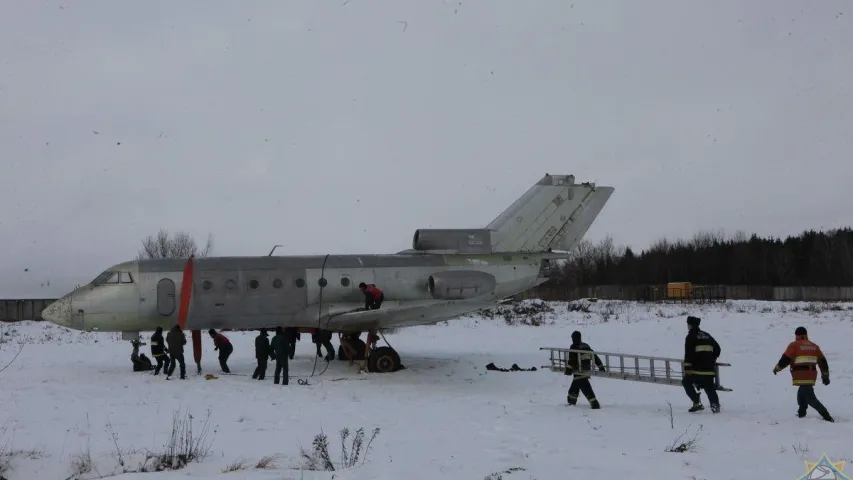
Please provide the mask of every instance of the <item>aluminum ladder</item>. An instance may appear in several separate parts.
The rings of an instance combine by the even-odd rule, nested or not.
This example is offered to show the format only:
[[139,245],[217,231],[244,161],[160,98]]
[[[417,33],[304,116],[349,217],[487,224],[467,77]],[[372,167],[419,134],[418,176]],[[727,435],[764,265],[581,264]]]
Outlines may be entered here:
[[[684,368],[682,359],[627,354],[549,347],[540,347],[540,351],[545,350],[550,352],[550,365],[543,365],[542,369],[547,368],[554,372],[564,373],[568,364],[567,360],[570,354],[590,355],[597,354],[605,367],[605,372],[600,371],[592,359],[590,371],[575,371],[575,373],[582,373],[590,376],[658,384],[681,386]],[[728,363],[718,363],[715,368],[715,387],[717,391],[732,392],[731,388],[722,387],[720,377],[720,366],[732,366]]]

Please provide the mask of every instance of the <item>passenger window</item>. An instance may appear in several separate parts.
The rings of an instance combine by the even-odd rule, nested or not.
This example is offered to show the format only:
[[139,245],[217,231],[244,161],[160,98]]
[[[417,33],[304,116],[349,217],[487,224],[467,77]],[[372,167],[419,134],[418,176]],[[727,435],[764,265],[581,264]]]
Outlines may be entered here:
[[123,284],[132,284],[133,280],[132,276],[130,272],[119,272],[119,282]]

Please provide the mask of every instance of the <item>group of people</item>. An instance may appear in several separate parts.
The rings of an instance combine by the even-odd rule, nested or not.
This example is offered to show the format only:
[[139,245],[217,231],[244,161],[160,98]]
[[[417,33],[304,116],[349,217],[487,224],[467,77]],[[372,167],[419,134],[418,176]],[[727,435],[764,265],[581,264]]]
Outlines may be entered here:
[[[153,375],[159,375],[161,370],[166,374],[166,380],[170,379],[176,366],[180,365],[180,379],[186,379],[186,368],[184,356],[184,347],[187,343],[185,334],[179,325],[174,325],[164,339],[162,327],[157,327],[150,340],[151,353],[156,361],[156,365],[144,354],[139,354],[138,350],[140,345],[139,341],[133,341],[133,352],[131,356],[134,371],[143,371],[154,370]],[[211,336],[215,338],[216,332],[211,329]],[[218,339],[214,338],[215,344]]]
[[[175,368],[179,367],[180,379],[186,379],[186,366],[184,354],[184,347],[187,342],[186,335],[179,325],[175,325],[166,335],[164,340],[162,327],[157,327],[150,340],[151,353],[156,361],[156,365],[152,365],[153,375],[159,375],[162,368],[167,380],[173,375]],[[215,346],[214,350],[219,352],[220,367],[224,373],[231,373],[226,361],[233,352],[233,346],[228,338],[223,334],[211,329],[207,332],[212,339]],[[198,372],[201,373],[201,367],[197,364]]]
[[[162,327],[158,327],[150,340],[151,353],[156,361],[156,365],[144,354],[139,354],[139,341],[132,342],[134,349],[131,357],[134,371],[154,370],[153,375],[159,375],[161,369],[166,375],[166,380],[170,379],[177,365],[181,379],[186,379],[186,369],[184,357],[184,347],[187,342],[185,334],[179,325],[174,325],[164,339]],[[264,381],[269,359],[275,361],[274,383],[288,385],[288,360],[294,359],[296,342],[302,338],[298,329],[294,327],[289,328],[277,327],[275,336],[270,341],[267,329],[261,329],[255,340],[255,354],[257,365],[252,378]],[[227,361],[233,352],[233,345],[225,335],[210,328],[208,332],[214,343],[214,350],[219,352],[218,358],[222,373],[231,374]],[[316,329],[312,334],[312,341],[316,346],[317,356],[329,361],[335,360],[335,352],[332,343],[332,332],[324,329]],[[365,310],[375,310],[380,308],[384,300],[384,293],[375,285],[362,282],[358,285],[365,298]],[[325,356],[321,353],[321,345],[327,352]],[[197,364],[199,374],[202,368]]]
[[[705,390],[712,413],[720,413],[720,405],[715,381],[717,360],[721,353],[721,347],[713,336],[699,328],[702,319],[694,316],[687,316],[688,333],[685,339],[684,366],[682,385],[692,404],[688,411],[693,412],[704,410],[700,391]],[[806,417],[807,407],[812,407],[825,421],[834,422],[833,418],[823,404],[817,399],[814,389],[819,369],[823,385],[830,385],[829,368],[827,360],[819,346],[810,340],[805,327],[800,326],[795,329],[795,340],[790,343],[773,369],[774,375],[788,366],[792,377],[793,385],[798,387],[797,396],[798,409],[797,416],[801,418]],[[586,397],[592,409],[600,409],[600,403],[596,397],[590,382],[590,375],[593,361],[600,371],[607,370],[600,358],[593,353],[589,354],[570,353],[564,374],[574,376],[568,391],[567,399],[568,405],[576,405],[580,392]],[[587,343],[581,341],[581,333],[576,331],[572,333],[572,350],[593,351]]]

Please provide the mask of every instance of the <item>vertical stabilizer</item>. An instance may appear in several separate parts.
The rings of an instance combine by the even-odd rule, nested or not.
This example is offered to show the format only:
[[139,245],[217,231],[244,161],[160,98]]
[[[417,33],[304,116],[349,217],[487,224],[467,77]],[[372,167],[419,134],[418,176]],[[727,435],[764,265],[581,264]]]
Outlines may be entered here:
[[551,250],[571,250],[579,243],[614,191],[613,187],[596,186],[591,183],[576,184],[572,175],[546,175],[485,228],[492,231],[492,250],[496,252],[539,252]]

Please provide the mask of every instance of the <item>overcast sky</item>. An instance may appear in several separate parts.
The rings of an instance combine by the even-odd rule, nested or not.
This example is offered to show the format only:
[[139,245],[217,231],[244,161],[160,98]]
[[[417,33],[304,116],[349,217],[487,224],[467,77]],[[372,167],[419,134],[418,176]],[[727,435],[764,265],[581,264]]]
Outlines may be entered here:
[[414,229],[483,227],[545,173],[565,173],[617,189],[587,237],[594,240],[608,234],[641,250],[659,237],[688,237],[701,228],[780,235],[853,223],[853,10],[846,1],[790,1],[638,2],[377,0],[323,1],[30,1],[0,2],[0,296],[53,296],[138,253],[141,238],[162,228],[190,231],[202,242],[212,232],[218,255],[264,255],[275,244],[286,245],[279,253],[389,253],[409,248]]

